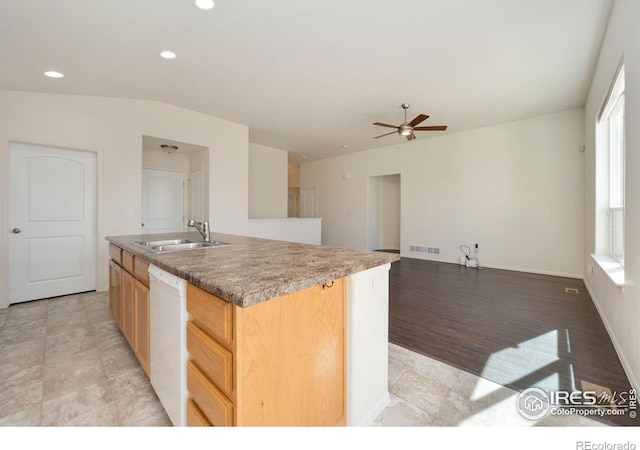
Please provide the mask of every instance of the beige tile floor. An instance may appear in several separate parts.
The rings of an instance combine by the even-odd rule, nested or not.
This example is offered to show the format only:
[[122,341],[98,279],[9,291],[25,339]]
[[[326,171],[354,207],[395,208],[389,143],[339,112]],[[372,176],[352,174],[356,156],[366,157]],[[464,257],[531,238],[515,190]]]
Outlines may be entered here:
[[[13,305],[0,311],[0,426],[169,426],[170,422],[144,373],[108,311],[107,294],[92,292]],[[573,426],[602,425],[595,421],[578,416],[562,417],[548,417],[537,423],[521,418],[515,408],[516,392],[397,346],[389,344],[389,381],[391,402],[372,425],[380,427],[530,426],[534,425]]]
[[525,427],[540,426],[567,427],[590,426],[605,426],[600,422],[579,415],[563,416],[548,416],[538,421],[533,421],[523,418],[516,409],[516,399],[518,392],[425,356],[416,353],[393,344],[389,344],[389,389],[391,400],[388,406],[374,421],[373,426],[452,427],[460,427],[521,426]]
[[109,313],[106,293],[93,292],[13,305],[0,311],[0,426],[155,426],[170,425],[169,420],[142,369]]

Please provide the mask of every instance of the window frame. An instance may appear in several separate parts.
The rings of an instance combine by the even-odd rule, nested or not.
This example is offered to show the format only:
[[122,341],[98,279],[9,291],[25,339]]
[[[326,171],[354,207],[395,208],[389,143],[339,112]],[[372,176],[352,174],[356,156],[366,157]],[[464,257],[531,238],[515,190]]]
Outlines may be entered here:
[[625,227],[624,221],[625,199],[625,78],[625,65],[621,64],[598,117],[598,124],[606,124],[607,139],[606,144],[607,161],[609,165],[609,177],[607,189],[608,205],[608,223],[609,245],[608,251],[609,257],[622,266],[624,265]]

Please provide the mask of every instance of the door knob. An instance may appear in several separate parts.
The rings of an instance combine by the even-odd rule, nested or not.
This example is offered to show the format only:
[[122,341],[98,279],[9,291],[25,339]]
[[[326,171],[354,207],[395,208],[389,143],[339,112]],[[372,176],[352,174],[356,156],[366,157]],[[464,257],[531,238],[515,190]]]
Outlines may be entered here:
[[14,228],[13,230],[12,228],[12,232],[15,234],[18,234],[22,231],[18,228]]

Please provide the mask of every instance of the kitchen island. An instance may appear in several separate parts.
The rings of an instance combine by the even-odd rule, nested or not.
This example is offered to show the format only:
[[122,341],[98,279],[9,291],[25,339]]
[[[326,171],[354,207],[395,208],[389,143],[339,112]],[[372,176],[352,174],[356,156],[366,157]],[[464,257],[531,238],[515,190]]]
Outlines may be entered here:
[[[108,237],[113,260],[121,250],[120,261],[134,260],[131,273],[136,274],[136,265],[142,268],[151,264],[188,282],[187,300],[189,312],[189,423],[236,425],[367,425],[387,404],[388,272],[391,263],[399,259],[398,255],[212,233],[212,240],[226,242],[227,246],[171,252],[156,252],[137,243],[142,241],[172,239],[203,240],[198,233],[173,233]],[[216,327],[216,314],[222,314],[222,327]],[[116,288],[113,295],[122,304],[122,297]]]

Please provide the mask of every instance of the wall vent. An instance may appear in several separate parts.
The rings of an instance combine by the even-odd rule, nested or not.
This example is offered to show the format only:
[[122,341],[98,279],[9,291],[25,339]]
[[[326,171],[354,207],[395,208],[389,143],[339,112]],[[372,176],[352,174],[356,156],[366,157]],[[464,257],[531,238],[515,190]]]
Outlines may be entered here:
[[418,245],[410,245],[410,251],[412,252],[427,253],[427,254],[440,255],[440,249],[439,247],[435,247]]

